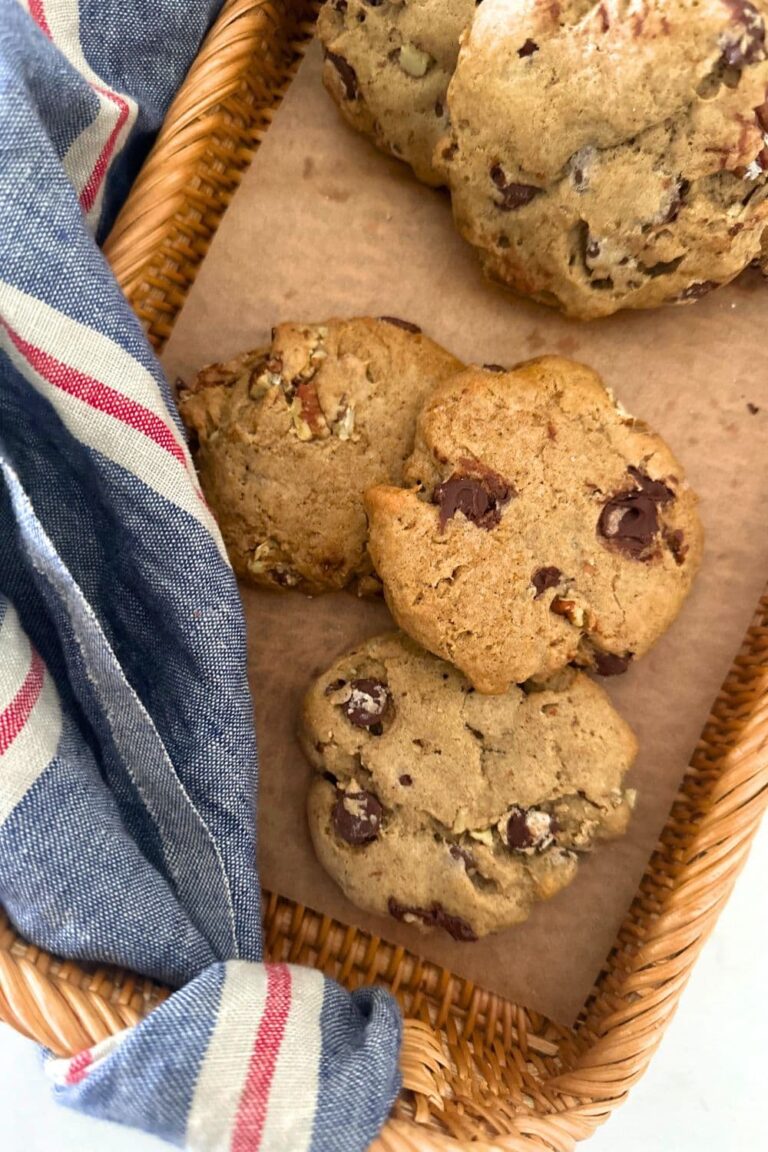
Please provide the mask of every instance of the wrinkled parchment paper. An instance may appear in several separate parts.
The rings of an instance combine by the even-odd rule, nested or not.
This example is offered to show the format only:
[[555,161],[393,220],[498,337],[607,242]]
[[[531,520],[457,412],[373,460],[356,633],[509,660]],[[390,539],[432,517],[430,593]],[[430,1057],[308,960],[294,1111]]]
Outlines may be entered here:
[[768,284],[755,272],[690,307],[623,315],[585,325],[509,295],[484,281],[473,254],[453,230],[447,195],[418,185],[405,167],[381,154],[344,126],[320,84],[320,57],[313,47],[225,217],[164,353],[168,378],[190,377],[202,364],[268,343],[270,327],[281,320],[320,321],[334,315],[392,314],[412,320],[459,356],[469,361],[507,363],[553,351],[586,361],[602,373],[626,407],[664,433],[699,493],[707,537],[705,560],[697,585],[679,620],[652,653],[620,679],[604,681],[617,706],[639,734],[641,752],[629,781],[640,793],[629,836],[601,848],[582,864],[576,883],[537,909],[526,924],[483,942],[465,944],[362,913],[349,904],[316,863],[306,828],[304,801],[309,774],[293,734],[299,701],[310,678],[350,645],[390,624],[384,605],[359,602],[347,594],[312,599],[243,588],[261,761],[261,874],[266,887],[399,944],[480,984],[567,1024],[579,1013],[636,889],[713,701],[740,643],[768,574],[768,353]]

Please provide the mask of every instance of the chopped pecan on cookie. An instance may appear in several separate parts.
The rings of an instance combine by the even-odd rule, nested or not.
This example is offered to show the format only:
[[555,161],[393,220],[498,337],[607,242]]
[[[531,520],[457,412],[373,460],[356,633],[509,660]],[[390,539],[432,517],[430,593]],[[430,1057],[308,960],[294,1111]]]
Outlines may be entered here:
[[412,447],[417,409],[432,387],[463,366],[407,320],[361,318],[316,324],[284,323],[274,328],[270,346],[204,369],[190,385],[179,388],[179,403],[204,492],[221,529],[234,569],[240,577],[277,590],[294,589],[311,594],[351,587],[361,595],[381,594],[367,551],[363,491],[373,484],[401,478],[403,463]]

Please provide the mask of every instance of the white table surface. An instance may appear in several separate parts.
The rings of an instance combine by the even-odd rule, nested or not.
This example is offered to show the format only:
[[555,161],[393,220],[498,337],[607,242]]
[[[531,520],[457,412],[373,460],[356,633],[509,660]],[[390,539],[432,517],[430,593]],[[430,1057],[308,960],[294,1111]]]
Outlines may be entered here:
[[[737,888],[696,968],[681,1005],[650,1068],[625,1105],[588,1144],[589,1152],[755,1152],[768,1149],[768,1124],[765,1111],[766,1045],[768,1034],[768,1010],[765,991],[768,951],[768,909],[765,898],[768,873],[768,822],[761,829]],[[36,1047],[0,1025],[0,1148],[6,1152],[158,1152],[169,1146],[133,1131],[80,1117],[53,1104],[39,1066]]]

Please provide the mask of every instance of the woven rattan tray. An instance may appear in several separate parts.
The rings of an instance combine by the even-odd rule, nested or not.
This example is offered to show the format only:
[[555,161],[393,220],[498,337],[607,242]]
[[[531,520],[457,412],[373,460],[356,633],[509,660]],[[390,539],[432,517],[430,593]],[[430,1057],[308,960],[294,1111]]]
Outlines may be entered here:
[[[407,1019],[402,1060],[404,1091],[375,1148],[411,1152],[465,1147],[566,1152],[604,1121],[644,1071],[676,1007],[692,967],[729,894],[768,801],[768,599],[764,598],[711,714],[657,848],[601,974],[575,1028],[566,1029],[382,941],[296,905],[274,893],[264,895],[268,957],[313,965],[351,987],[376,980],[397,994]],[[312,33],[314,6],[309,0],[228,0],[167,116],[165,127],[105,247],[115,273],[158,349],[167,337],[226,205],[268,126]],[[80,966],[45,955],[19,937],[0,911],[0,1018],[60,1054],[73,1053],[138,1020],[166,994],[162,988],[125,972]]]

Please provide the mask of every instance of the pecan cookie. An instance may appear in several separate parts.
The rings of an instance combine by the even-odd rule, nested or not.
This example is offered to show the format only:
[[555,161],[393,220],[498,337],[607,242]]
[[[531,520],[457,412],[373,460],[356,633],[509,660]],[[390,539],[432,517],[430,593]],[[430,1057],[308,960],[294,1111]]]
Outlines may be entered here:
[[403,462],[412,448],[416,412],[434,385],[464,366],[410,323],[393,318],[362,318],[316,324],[284,323],[274,330],[271,347],[204,369],[189,388],[180,388],[179,409],[191,436],[201,484],[219,524],[235,571],[242,577],[267,586],[322,592],[356,584],[359,592],[376,589],[366,551],[366,519],[362,497],[367,486],[389,480],[399,483]]
[[433,166],[434,147],[448,129],[446,92],[459,50],[459,36],[474,14],[475,0],[327,0],[318,20],[318,35],[325,49],[324,83],[349,125],[369,136],[384,150],[408,162],[421,180],[432,185],[444,182]]
[[430,655],[399,632],[370,640],[340,659],[312,685],[304,703],[301,736],[309,760],[318,772],[308,795],[309,826],[319,861],[352,901],[362,908],[422,926],[441,928],[458,940],[470,941],[527,919],[533,903],[553,896],[575,877],[579,855],[590,850],[596,841],[624,832],[634,801],[634,792],[624,788],[624,778],[636,755],[635,738],[597,683],[571,668],[548,684],[516,687],[498,699],[479,695],[455,668]]
[[451,129],[437,152],[451,190],[455,220],[464,237],[479,250],[486,272],[494,279],[578,318],[600,317],[621,309],[693,302],[768,253],[768,53],[766,46],[767,0],[662,0],[543,3],[539,0],[483,0],[464,42],[448,95]]
[[396,623],[430,650],[456,664],[482,693],[499,693],[532,677],[547,677],[573,660],[608,675],[620,672],[650,648],[676,617],[699,565],[703,537],[694,497],[680,465],[661,438],[618,406],[595,373],[583,366],[557,357],[543,357],[506,372],[468,369],[434,391],[420,412],[414,453],[405,467],[405,487],[377,486],[365,494],[370,523],[369,548]]

